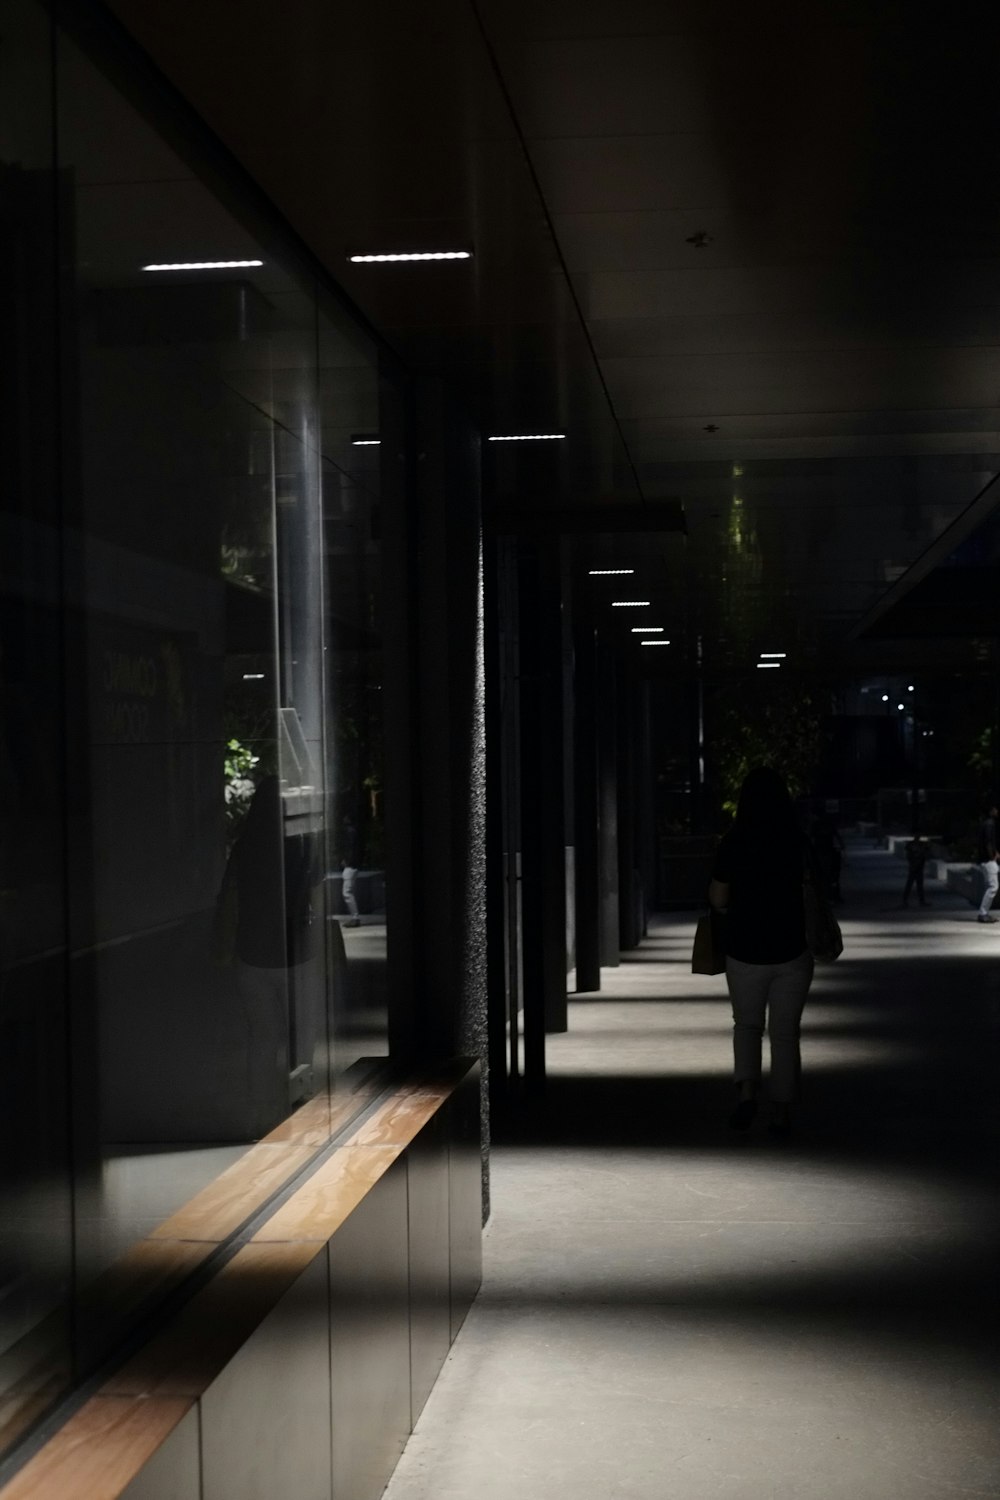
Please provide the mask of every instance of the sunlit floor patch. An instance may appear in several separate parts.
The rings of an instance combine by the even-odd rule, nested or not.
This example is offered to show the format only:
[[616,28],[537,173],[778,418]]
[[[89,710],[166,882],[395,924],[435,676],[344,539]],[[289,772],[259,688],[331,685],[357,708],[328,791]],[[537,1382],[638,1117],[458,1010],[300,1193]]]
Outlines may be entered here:
[[868,850],[850,851],[846,872],[858,885],[844,909],[845,960],[819,971],[805,1015],[803,1098],[795,1137],[777,1143],[766,1131],[766,1108],[745,1138],[729,1131],[731,1018],[724,978],[699,979],[689,972],[690,913],[665,918],[642,955],[603,973],[601,993],[570,1001],[569,1032],[549,1038],[546,1102],[518,1119],[493,1159],[493,1217],[485,1239],[485,1284],[386,1493],[386,1500],[516,1500],[526,1495],[572,1496],[574,1500],[939,1500],[1000,1495],[995,1327],[997,994],[1000,933],[970,922],[960,907],[908,937],[905,913],[881,918],[900,880],[900,862]]

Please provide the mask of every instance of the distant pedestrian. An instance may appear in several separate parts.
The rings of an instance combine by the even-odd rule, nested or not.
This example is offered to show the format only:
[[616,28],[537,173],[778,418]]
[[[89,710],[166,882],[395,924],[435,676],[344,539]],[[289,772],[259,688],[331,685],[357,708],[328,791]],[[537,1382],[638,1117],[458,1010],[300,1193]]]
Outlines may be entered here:
[[726,974],[734,1018],[733,1040],[737,1104],[728,1121],[733,1129],[746,1130],[755,1118],[762,1071],[762,1038],[766,1022],[770,1043],[771,1062],[769,1084],[772,1132],[783,1135],[790,1131],[790,1112],[799,1087],[801,1017],[813,974],[813,956],[807,946],[803,892],[804,873],[811,860],[784,780],[776,770],[762,766],[749,771],[741,789],[734,825],[719,843],[709,889],[709,900],[713,910],[726,914]]
[[997,832],[998,807],[992,804],[979,824],[978,857],[985,881],[985,887],[977,919],[981,923],[994,923],[998,920],[990,912],[994,898],[1000,885],[1000,867],[998,867]]
[[342,868],[342,883],[341,892],[343,901],[348,913],[348,919],[344,925],[348,927],[357,927],[361,925],[360,921],[359,908],[355,892],[358,869],[351,863],[345,862]]
[[902,906],[907,908],[912,888],[916,885],[917,893],[920,906],[927,906],[924,889],[924,869],[929,852],[929,846],[922,836],[918,835],[906,845],[906,856],[908,864],[908,872],[902,899]]

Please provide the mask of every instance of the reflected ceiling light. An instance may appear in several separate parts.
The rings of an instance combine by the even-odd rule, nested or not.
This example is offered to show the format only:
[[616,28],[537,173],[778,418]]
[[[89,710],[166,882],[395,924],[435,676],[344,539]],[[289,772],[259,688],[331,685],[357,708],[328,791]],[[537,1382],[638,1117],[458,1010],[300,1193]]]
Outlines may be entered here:
[[355,436],[351,438],[351,446],[379,446],[381,442],[380,438],[373,437]]
[[668,646],[671,644],[670,640],[644,640],[639,643],[642,646]]
[[624,600],[620,601],[612,601],[612,607],[649,607],[651,601],[647,600]]
[[773,659],[785,659],[787,654],[784,652],[759,652],[760,656],[762,660]]
[[885,703],[889,701],[889,694],[881,694],[881,701]]
[[508,435],[495,435],[487,437],[489,442],[509,442],[532,441],[565,440],[565,433],[532,433],[530,434]]
[[634,574],[635,570],[630,568],[622,568],[618,569],[595,569],[589,570],[589,576],[602,576],[625,575],[630,575]]
[[643,626],[645,627],[631,627],[631,633],[656,634],[663,634],[664,627]]
[[905,705],[902,703],[898,703],[897,707],[899,711],[905,711]]
[[772,669],[780,669],[780,662],[774,661],[760,661],[756,664],[757,670]]
[[913,692],[915,690],[914,685],[910,684],[912,685],[908,685],[907,691],[909,692]]
[[261,267],[264,263],[258,259],[205,261],[170,263],[155,263],[144,265],[141,269],[147,272],[162,272],[243,268]]
[[265,674],[262,672],[258,673],[243,673],[243,680],[247,681],[254,680],[264,680]]
[[455,250],[451,251],[430,251],[397,253],[353,254],[348,257],[352,263],[374,263],[465,260],[472,259],[472,252],[465,250]]

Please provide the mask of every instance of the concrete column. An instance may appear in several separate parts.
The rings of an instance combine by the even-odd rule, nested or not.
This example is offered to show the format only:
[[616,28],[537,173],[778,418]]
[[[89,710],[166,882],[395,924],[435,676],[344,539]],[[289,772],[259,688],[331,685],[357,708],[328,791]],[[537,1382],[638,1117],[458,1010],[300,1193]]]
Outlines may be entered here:
[[618,852],[617,681],[614,655],[608,646],[601,642],[598,654],[597,715],[599,795],[599,871],[601,908],[600,945],[602,966],[617,967],[620,961]]
[[[479,438],[454,396],[437,380],[417,384],[413,409],[415,461],[410,484],[410,571],[412,586],[409,706],[415,722],[409,775],[414,888],[409,977],[412,998],[405,1039],[412,1056],[478,1055],[483,1063],[484,1166],[488,1136],[486,893],[485,693]],[[397,939],[393,906],[390,949]]]
[[637,687],[636,674],[631,664],[619,663],[619,698],[616,719],[617,741],[618,853],[619,941],[622,950],[636,948],[641,940],[641,926],[638,909],[638,885],[636,839],[636,780],[637,776],[636,721]]
[[[516,998],[512,1017],[508,1015],[508,973],[507,885],[508,863],[505,815],[505,757],[508,751],[503,713],[505,691],[509,689],[506,645],[501,629],[502,620],[500,562],[496,540],[487,538],[484,545],[484,598],[487,750],[486,765],[486,885],[488,1045],[492,1117],[497,1118],[506,1102],[508,1066],[508,1019],[512,1036],[516,1036],[517,1016]],[[516,1067],[516,1046],[513,1050],[514,1071]]]
[[654,782],[652,720],[651,701],[652,697],[650,681],[643,681],[640,686],[637,708],[637,768],[636,772],[637,864],[641,881],[641,936],[646,937],[648,928],[648,914],[655,897],[657,848],[656,809]]
[[574,744],[575,834],[576,968],[577,991],[598,991],[601,986],[601,893],[599,871],[599,800],[597,710],[597,646],[595,625],[585,601],[580,599],[574,621]]
[[564,789],[563,784],[561,598],[558,542],[523,538],[518,547],[520,674],[521,813],[523,990],[526,1078],[538,1081],[544,1074],[544,1033],[567,1030]]

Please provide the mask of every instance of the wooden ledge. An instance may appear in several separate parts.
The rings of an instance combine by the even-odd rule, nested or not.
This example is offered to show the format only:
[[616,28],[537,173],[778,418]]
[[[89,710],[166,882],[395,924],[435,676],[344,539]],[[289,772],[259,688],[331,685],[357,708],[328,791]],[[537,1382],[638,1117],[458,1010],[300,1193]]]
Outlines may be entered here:
[[355,1129],[345,1141],[345,1145],[370,1147],[375,1146],[405,1148],[436,1114],[452,1090],[445,1092],[395,1094]]
[[[467,1076],[474,1063],[467,1061],[398,1085],[316,1168],[228,1262],[58,1430],[49,1442],[0,1490],[0,1500],[117,1500],[335,1234]],[[175,1286],[253,1215],[253,1211],[318,1153],[312,1131],[332,1130],[358,1108],[356,1096],[333,1111],[330,1098],[314,1099],[137,1245],[102,1280],[104,1297],[112,1287],[116,1313],[138,1307],[154,1290]]]
[[194,1400],[171,1398],[151,1400],[134,1397],[112,1397],[101,1395],[87,1401],[1,1491],[6,1500],[116,1500],[194,1406]]
[[274,1143],[269,1139],[250,1147],[246,1153],[153,1231],[149,1238],[153,1240],[201,1240],[216,1245],[222,1243],[238,1230],[276,1192],[316,1155],[316,1146],[306,1144]]
[[202,1395],[324,1246],[315,1240],[274,1244],[249,1245],[240,1250],[185,1307],[102,1387],[101,1395],[141,1397],[197,1397]]
[[268,1220],[253,1237],[253,1244],[305,1241],[327,1242],[398,1158],[403,1147],[345,1144],[337,1149]]
[[363,1111],[377,1096],[376,1083],[369,1078],[352,1091],[316,1095],[259,1142],[247,1146],[245,1153],[81,1290],[81,1318],[125,1325],[139,1313],[154,1306],[202,1265],[320,1153],[355,1115]]

